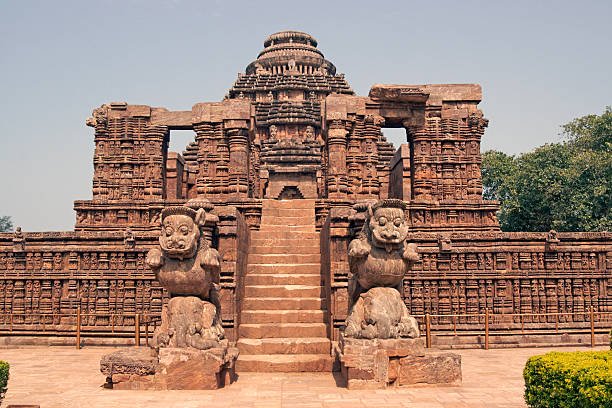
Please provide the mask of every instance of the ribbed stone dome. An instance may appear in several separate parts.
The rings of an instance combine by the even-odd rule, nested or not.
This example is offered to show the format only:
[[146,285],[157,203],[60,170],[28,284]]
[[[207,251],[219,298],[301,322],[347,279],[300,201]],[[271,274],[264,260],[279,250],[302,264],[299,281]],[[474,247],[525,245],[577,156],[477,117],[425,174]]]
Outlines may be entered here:
[[309,34],[297,31],[283,31],[270,35],[264,42],[264,48],[259,54],[257,60],[253,61],[246,69],[247,74],[261,73],[265,74],[267,70],[271,74],[281,73],[298,74],[310,74],[317,73],[334,75],[336,70],[335,66],[330,62],[325,59],[323,53],[317,49],[317,40]]

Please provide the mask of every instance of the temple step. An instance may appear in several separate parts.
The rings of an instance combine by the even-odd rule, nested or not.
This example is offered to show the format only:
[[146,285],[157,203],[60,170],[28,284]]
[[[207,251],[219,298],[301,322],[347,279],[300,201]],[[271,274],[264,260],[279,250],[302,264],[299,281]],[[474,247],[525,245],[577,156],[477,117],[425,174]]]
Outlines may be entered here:
[[239,330],[241,337],[254,339],[269,338],[275,338],[286,337],[290,338],[309,337],[326,337],[327,333],[326,323],[252,323],[250,324],[241,324]]
[[257,274],[253,273],[247,275],[245,278],[245,285],[317,285],[321,285],[321,278],[319,273],[305,274]]
[[281,225],[282,226],[297,226],[312,227],[309,225],[304,223],[304,216],[286,216],[282,217],[278,216],[262,216],[261,223],[262,225],[271,226]]
[[289,254],[289,255],[298,253],[301,254],[320,254],[320,248],[318,242],[316,246],[306,244],[302,241],[297,240],[293,243],[289,242],[280,242],[272,240],[266,243],[252,245],[249,250],[250,254],[263,254],[278,255]]
[[264,212],[270,209],[310,209],[314,210],[315,204],[315,199],[301,199],[299,200],[263,200],[262,207]]
[[319,263],[321,257],[319,252],[315,254],[249,254],[248,260],[250,264],[278,264],[287,263],[291,264],[312,263]]
[[241,339],[236,343],[241,355],[266,354],[330,354],[331,346],[330,339],[318,337],[310,338],[305,337],[303,338],[276,338],[254,339]]
[[270,264],[256,264],[248,265],[247,272],[247,277],[249,273],[257,274],[320,274],[320,263],[298,264],[276,264],[272,263]]
[[314,218],[315,215],[314,208],[266,208],[265,215],[267,217],[291,217]]
[[253,231],[251,234],[251,240],[253,244],[257,244],[261,242],[259,240],[273,239],[277,241],[289,240],[294,241],[301,241],[309,245],[315,245],[319,246],[320,233],[316,232],[307,232],[285,231],[279,232],[272,236],[271,237],[269,233],[260,231]]
[[301,285],[255,285],[253,286],[245,286],[245,297],[257,298],[260,297],[277,297],[281,298],[284,297],[288,298],[303,297],[317,297],[322,295],[322,290],[321,286]]
[[243,310],[282,310],[286,309],[297,310],[322,310],[323,301],[320,297],[310,298],[275,298],[269,297],[263,298],[249,298],[245,297],[243,304]]
[[320,323],[324,321],[325,317],[325,311],[321,310],[247,310],[242,313],[241,323],[245,324],[256,323]]
[[[252,254],[285,255],[292,255],[297,252],[295,246],[281,245],[283,246],[272,244],[264,245],[251,246],[249,257]],[[314,247],[311,247],[304,246],[299,248],[299,252],[304,255],[309,255],[320,254],[321,250],[318,246]]]
[[241,355],[236,363],[236,372],[332,372],[333,360],[329,354],[257,354],[255,355]]
[[[319,240],[310,240],[297,237],[292,239],[284,239],[278,238],[273,235],[268,234],[268,238],[257,239],[257,238],[251,240],[251,249],[262,248],[268,249],[267,251],[259,254],[278,255],[288,255],[313,254],[309,249],[315,249],[319,251],[314,254],[320,253],[320,245]],[[281,250],[277,247],[285,247]],[[290,252],[286,251],[291,248]]]
[[316,230],[315,226],[305,225],[281,225],[262,224],[260,227],[259,232],[276,233],[274,234],[285,232],[315,232]]

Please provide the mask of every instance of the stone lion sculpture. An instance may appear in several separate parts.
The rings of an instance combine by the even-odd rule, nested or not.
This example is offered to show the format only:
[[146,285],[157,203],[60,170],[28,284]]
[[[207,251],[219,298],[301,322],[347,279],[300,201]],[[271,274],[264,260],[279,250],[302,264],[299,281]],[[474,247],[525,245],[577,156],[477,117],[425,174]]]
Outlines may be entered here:
[[219,282],[220,258],[216,249],[210,247],[205,239],[201,239],[201,228],[204,224],[206,219],[206,211],[202,208],[197,210],[184,206],[167,207],[161,212],[162,231],[159,239],[160,247],[151,249],[147,256],[147,264],[155,273],[158,280],[163,287],[167,289],[171,296],[197,296],[203,299],[208,299],[213,285]]
[[406,240],[409,228],[406,222],[404,213],[406,205],[402,200],[387,199],[368,206],[364,225],[361,234],[349,244],[349,265],[352,276],[349,282],[349,291],[351,306],[344,333],[346,337],[365,338],[376,338],[419,337],[417,321],[408,315],[408,311],[401,297],[404,275],[419,258],[415,244],[408,244]]
[[159,240],[159,248],[150,249],[146,259],[147,264],[154,272],[158,281],[169,293],[171,298],[162,311],[162,322],[155,334],[153,343],[157,347],[192,347],[198,349],[206,349],[217,346],[224,337],[224,332],[221,326],[219,314],[220,310],[216,287],[219,283],[220,266],[221,262],[220,257],[216,249],[210,247],[201,230],[207,219],[206,211],[202,208],[195,209],[187,206],[166,207],[161,213],[161,234]]

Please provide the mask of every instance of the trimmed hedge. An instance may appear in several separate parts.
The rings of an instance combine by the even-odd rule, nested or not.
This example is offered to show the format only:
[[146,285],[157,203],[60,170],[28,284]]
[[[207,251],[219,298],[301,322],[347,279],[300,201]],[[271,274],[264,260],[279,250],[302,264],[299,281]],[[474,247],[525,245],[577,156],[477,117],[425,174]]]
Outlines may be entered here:
[[523,374],[525,381],[525,401],[531,408],[593,408],[612,407],[612,351],[597,351],[595,352],[551,352],[544,355],[532,356],[527,362]]
[[9,376],[9,363],[4,361],[0,361],[0,391],[6,388]]

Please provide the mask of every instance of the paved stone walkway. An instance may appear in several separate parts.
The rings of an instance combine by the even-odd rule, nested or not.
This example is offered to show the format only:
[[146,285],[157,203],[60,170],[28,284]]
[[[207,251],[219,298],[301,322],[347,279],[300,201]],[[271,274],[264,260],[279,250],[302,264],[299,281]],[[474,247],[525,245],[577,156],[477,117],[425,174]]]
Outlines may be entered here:
[[225,407],[280,407],[297,408],[420,407],[433,408],[524,407],[522,371],[526,360],[529,356],[550,351],[590,350],[590,348],[546,348],[479,350],[460,350],[463,364],[463,382],[462,386],[438,387],[429,386],[409,388],[366,391],[351,391],[337,386],[332,374],[309,374],[243,373],[237,382],[222,390],[210,391],[126,391],[108,390],[101,388],[105,378],[98,371],[100,357],[114,349],[99,347],[88,347],[81,350],[65,347],[0,348],[0,360],[9,361],[11,365],[8,392],[3,407],[13,404],[40,404],[42,408],[63,407],[75,408],[160,407],[168,408]]

